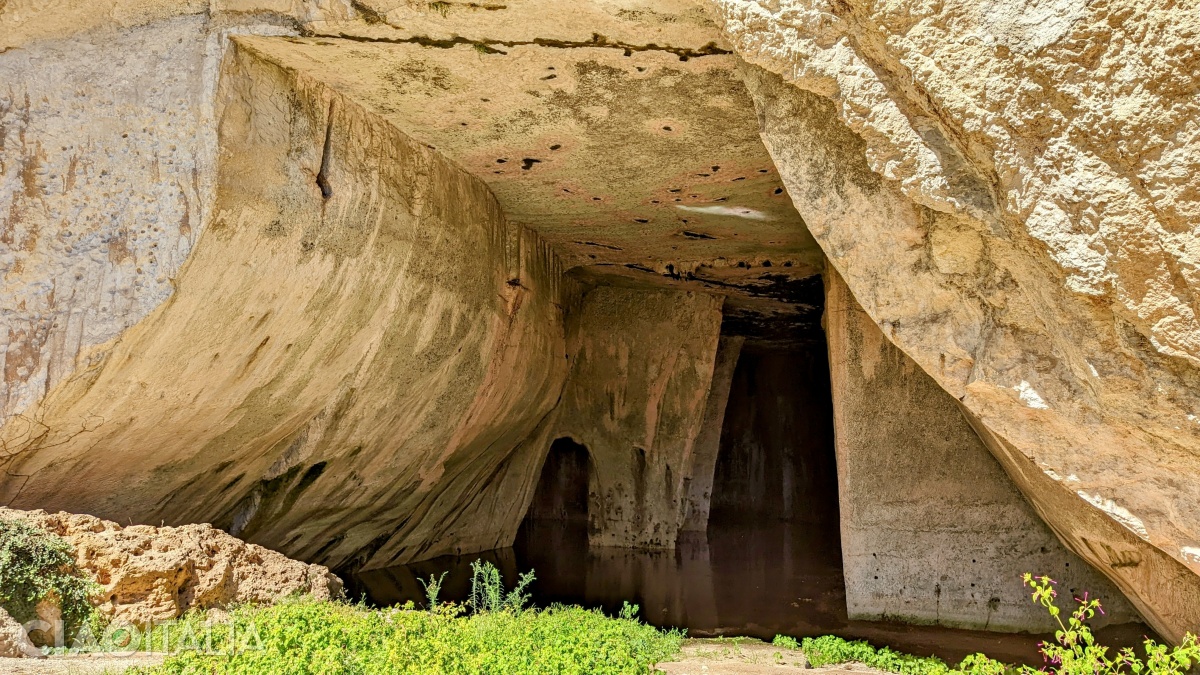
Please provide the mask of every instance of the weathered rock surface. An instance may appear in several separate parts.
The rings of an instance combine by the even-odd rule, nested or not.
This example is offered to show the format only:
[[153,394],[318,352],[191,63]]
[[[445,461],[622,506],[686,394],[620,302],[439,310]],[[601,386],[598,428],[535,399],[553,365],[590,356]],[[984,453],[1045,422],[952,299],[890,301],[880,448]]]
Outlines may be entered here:
[[23,626],[4,610],[0,607],[0,658],[20,658],[40,656],[41,652],[31,641]]
[[232,533],[309,560],[360,564],[492,548],[510,541],[522,514],[510,496],[532,481],[545,446],[524,443],[556,401],[567,369],[561,314],[567,291],[553,254],[531,232],[507,225],[492,194],[480,182],[327,87],[239,48],[227,62],[222,84],[222,144],[230,149],[217,180],[215,218],[178,278],[171,300],[102,351],[24,417],[4,428],[11,456],[4,500],[12,505],[81,510],[107,517],[180,523],[209,518]]
[[686,516],[690,476],[701,470],[711,475],[716,454],[706,457],[708,466],[696,467],[696,440],[702,428],[714,370],[721,324],[721,297],[701,293],[600,287],[585,294],[580,315],[573,325],[574,357],[562,400],[555,412],[555,437],[567,436],[588,448],[592,461],[589,482],[589,541],[596,546],[673,548]]
[[834,407],[843,559],[848,614],[851,619],[887,620],[989,630],[1051,632],[1058,626],[1043,608],[1032,603],[1020,579],[1024,573],[1047,574],[1057,580],[1064,596],[1079,597],[1085,592],[1102,600],[1106,613],[1094,625],[1139,621],[1138,614],[1106,578],[1064,547],[1031,507],[961,413],[960,406],[906,355],[886,340],[878,326],[863,312],[837,273],[827,272],[826,317]]
[[0,518],[22,520],[60,536],[73,546],[78,567],[94,579],[104,589],[93,600],[100,611],[113,620],[138,624],[175,619],[190,609],[222,608],[234,603],[270,603],[296,593],[319,599],[339,598],[342,593],[342,582],[324,566],[300,562],[257,545],[250,544],[206,524],[177,527],[125,526],[86,515],[0,508]]
[[750,66],[745,77],[756,99],[764,136],[799,211],[836,269],[883,333],[961,403],[994,445],[1002,464],[1061,539],[1115,582],[1158,630],[1173,638],[1200,625],[1200,432],[1196,414],[1200,334],[1195,321],[1200,190],[1196,30],[1200,17],[1167,3],[1070,2],[946,3],[715,0],[725,33]]

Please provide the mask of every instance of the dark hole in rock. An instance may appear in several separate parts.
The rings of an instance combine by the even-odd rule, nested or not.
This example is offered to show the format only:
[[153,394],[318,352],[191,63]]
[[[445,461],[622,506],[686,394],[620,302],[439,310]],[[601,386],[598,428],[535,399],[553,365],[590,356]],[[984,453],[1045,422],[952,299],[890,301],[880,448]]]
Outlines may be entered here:
[[526,528],[531,521],[550,521],[578,526],[586,525],[588,513],[589,454],[587,448],[569,438],[559,438],[552,443],[543,465],[534,495],[521,528]]

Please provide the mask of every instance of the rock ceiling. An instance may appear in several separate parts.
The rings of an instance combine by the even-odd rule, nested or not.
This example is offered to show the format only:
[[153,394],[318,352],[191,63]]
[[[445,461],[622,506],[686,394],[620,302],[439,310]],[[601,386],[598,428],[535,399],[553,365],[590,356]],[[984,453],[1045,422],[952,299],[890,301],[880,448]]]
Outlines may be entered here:
[[[301,37],[238,37],[239,44],[284,67],[305,72],[372,110],[408,135],[443,154],[485,182],[498,197],[509,220],[534,229],[555,247],[570,267],[584,267],[589,274],[663,284],[677,283],[750,297],[755,295],[794,300],[793,281],[818,274],[823,256],[796,211],[761,140],[754,108],[737,71],[739,60],[720,45],[717,32],[693,6],[681,3],[676,13],[605,13],[589,25],[610,23],[607,35],[571,26],[586,24],[579,16],[545,16],[544,5],[513,3],[503,6],[447,6],[439,10],[361,6],[372,22],[321,25]],[[437,24],[454,19],[455,32],[440,30]]]

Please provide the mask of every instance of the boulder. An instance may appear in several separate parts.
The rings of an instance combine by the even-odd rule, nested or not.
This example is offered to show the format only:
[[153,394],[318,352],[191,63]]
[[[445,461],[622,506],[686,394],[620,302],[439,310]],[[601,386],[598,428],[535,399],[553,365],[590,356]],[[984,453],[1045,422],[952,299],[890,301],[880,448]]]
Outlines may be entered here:
[[[23,520],[65,539],[74,547],[78,567],[101,585],[102,591],[93,599],[99,610],[111,620],[140,624],[177,618],[190,609],[222,608],[236,603],[270,603],[294,594],[325,600],[342,596],[342,582],[325,567],[299,562],[260,546],[246,543],[205,523],[179,527],[123,526],[88,515],[0,509],[0,518]],[[47,611],[39,605],[39,618]]]

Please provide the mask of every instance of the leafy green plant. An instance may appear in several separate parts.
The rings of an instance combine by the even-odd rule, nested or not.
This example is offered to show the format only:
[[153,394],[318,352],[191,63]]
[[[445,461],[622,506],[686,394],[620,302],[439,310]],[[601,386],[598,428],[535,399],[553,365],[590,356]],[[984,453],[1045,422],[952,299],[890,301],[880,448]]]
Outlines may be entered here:
[[809,664],[813,667],[850,662],[856,662],[888,672],[906,675],[938,675],[949,673],[950,669],[942,660],[935,657],[920,657],[895,651],[885,647],[877,649],[865,641],[849,641],[829,635],[815,638],[804,638],[801,642],[801,648]]
[[801,648],[799,642],[793,637],[782,635],[776,635],[772,641],[772,645],[793,650]]
[[608,618],[596,610],[558,606],[543,610],[510,610],[470,613],[446,610],[447,602],[434,611],[395,608],[382,610],[338,602],[298,599],[271,606],[244,606],[231,611],[229,624],[207,626],[201,614],[191,615],[168,631],[158,629],[148,645],[160,652],[165,643],[175,646],[161,666],[134,672],[146,675],[401,675],[502,673],[506,675],[540,675],[547,673],[586,675],[644,675],[650,665],[678,655],[683,638],[679,631],[661,631],[632,619]]
[[443,582],[447,572],[443,572],[440,576],[435,576],[431,574],[428,582],[422,579],[418,579],[424,588],[426,593],[427,601],[427,609],[432,610],[438,608],[438,600]]
[[100,590],[98,585],[77,568],[70,544],[58,536],[18,520],[0,519],[0,605],[18,621],[23,623],[36,619],[35,606],[44,599],[54,599],[59,605],[68,635],[73,634],[86,623],[92,620],[96,614],[89,598]]
[[1077,605],[1064,622],[1062,610],[1056,604],[1057,594],[1054,581],[1048,577],[1025,574],[1024,583],[1032,589],[1031,599],[1045,608],[1058,625],[1054,641],[1039,644],[1046,666],[1039,670],[1025,666],[1018,667],[1002,663],[981,654],[970,655],[953,669],[939,659],[932,657],[918,657],[893,651],[885,647],[877,649],[864,641],[849,641],[833,636],[803,639],[801,646],[811,667],[856,661],[888,672],[906,675],[1056,675],[1182,675],[1200,661],[1200,646],[1195,635],[1187,633],[1179,646],[1162,645],[1148,638],[1144,641],[1145,661],[1130,648],[1114,651],[1098,643],[1087,622],[1103,612],[1100,601],[1085,594],[1075,600]]

